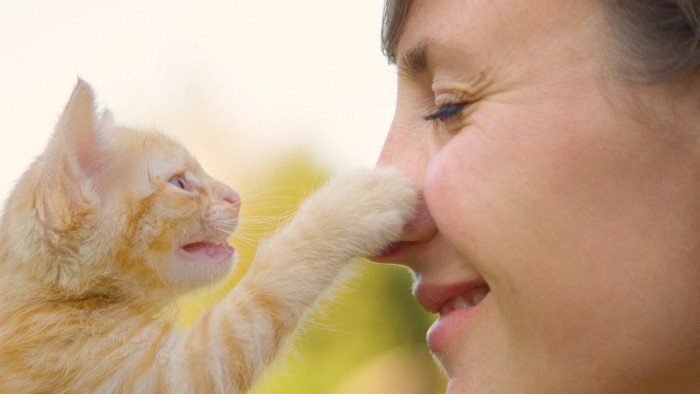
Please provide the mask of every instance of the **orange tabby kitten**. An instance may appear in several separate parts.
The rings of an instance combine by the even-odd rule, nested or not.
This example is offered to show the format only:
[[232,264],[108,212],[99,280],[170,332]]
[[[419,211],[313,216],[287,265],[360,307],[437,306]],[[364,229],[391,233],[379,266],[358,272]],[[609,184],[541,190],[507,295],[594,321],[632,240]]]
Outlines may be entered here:
[[192,328],[186,331],[154,317],[154,312],[176,295],[224,277],[231,272],[233,250],[226,240],[237,223],[240,198],[231,188],[209,177],[181,145],[161,134],[139,132],[114,125],[109,115],[96,113],[92,89],[80,80],[46,149],[21,178],[6,205],[0,228],[0,392],[24,393],[37,392],[79,393],[98,392],[181,393],[244,392],[249,390],[298,325],[307,310],[353,256],[373,255],[396,239],[413,211],[415,196],[409,181],[393,170],[363,170],[335,180],[304,203],[295,217],[258,249],[258,254],[244,278],[224,300],[198,319]]

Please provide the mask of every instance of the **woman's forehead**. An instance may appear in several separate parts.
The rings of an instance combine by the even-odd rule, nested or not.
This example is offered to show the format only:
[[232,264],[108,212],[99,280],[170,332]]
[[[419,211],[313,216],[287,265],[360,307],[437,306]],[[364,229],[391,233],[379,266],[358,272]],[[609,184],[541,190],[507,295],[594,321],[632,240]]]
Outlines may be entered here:
[[[561,36],[569,35],[582,26],[595,24],[595,13],[590,1],[577,2],[574,6],[551,0],[532,0],[527,2],[512,0],[495,1],[481,0],[473,0],[466,2],[456,2],[448,0],[414,0],[408,10],[397,45],[396,62],[409,70],[430,64],[434,57],[436,48],[440,48],[455,55],[467,55],[469,58],[492,52],[499,52],[501,56],[507,56],[509,50],[516,53],[533,46],[540,46]],[[581,34],[578,40],[586,40],[595,36]],[[598,20],[603,20],[602,13],[598,12]]]

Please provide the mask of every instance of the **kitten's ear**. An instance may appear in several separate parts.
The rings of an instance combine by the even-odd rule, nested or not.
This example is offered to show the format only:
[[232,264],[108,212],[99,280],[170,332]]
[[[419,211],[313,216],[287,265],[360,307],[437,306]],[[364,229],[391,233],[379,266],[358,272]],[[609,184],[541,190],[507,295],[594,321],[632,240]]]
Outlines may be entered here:
[[106,109],[101,113],[100,120],[100,124],[102,129],[109,129],[114,123],[112,112]]
[[77,180],[90,179],[94,178],[106,161],[107,140],[104,134],[105,129],[111,126],[111,115],[102,116],[97,112],[94,91],[88,83],[80,78],[61,116],[48,147],[49,155],[63,162],[65,171],[69,171],[69,176]]

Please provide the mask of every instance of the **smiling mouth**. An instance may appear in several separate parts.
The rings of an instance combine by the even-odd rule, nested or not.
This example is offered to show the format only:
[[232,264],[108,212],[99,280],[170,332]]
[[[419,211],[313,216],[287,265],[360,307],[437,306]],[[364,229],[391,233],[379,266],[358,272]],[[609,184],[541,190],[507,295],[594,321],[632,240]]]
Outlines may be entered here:
[[218,244],[204,241],[200,241],[185,245],[179,248],[180,253],[192,259],[202,261],[207,261],[217,263],[231,257],[236,250],[230,244],[226,243]]
[[451,298],[440,307],[439,314],[442,317],[454,311],[473,307],[479,304],[486,296],[490,291],[489,286],[480,286],[458,295]]

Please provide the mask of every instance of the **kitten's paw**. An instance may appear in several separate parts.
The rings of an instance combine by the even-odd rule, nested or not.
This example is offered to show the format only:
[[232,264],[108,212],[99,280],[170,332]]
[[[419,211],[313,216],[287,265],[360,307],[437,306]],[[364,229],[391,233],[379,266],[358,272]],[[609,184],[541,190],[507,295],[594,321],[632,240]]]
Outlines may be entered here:
[[360,169],[337,176],[308,200],[300,210],[314,218],[319,230],[328,236],[333,248],[344,251],[348,256],[370,256],[376,254],[393,242],[397,241],[405,226],[414,216],[417,194],[410,179],[394,168],[379,168],[377,169]]

